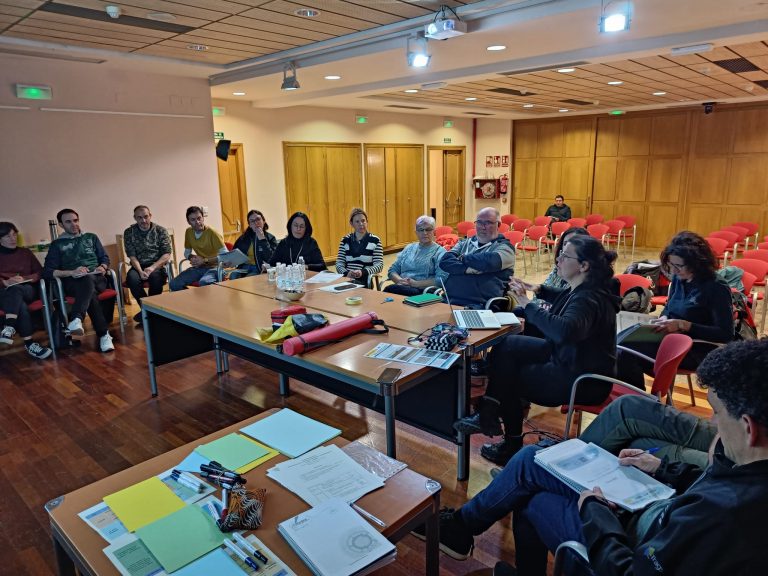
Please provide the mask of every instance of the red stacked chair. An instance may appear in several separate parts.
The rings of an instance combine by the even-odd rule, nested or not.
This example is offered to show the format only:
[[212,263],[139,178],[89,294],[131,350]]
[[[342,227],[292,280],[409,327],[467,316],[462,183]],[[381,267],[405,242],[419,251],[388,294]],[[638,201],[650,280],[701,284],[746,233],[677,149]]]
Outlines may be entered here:
[[514,221],[518,219],[518,216],[514,214],[506,214],[501,216],[501,221],[504,223],[510,226],[511,226]]
[[634,261],[635,242],[636,232],[636,217],[631,215],[622,215],[620,216],[616,216],[615,220],[620,220],[625,223],[625,227],[623,232],[625,243],[625,245],[628,238],[632,238],[632,247],[631,260]]
[[571,227],[586,227],[587,222],[585,218],[572,218],[568,220],[568,222]]
[[607,240],[609,228],[606,224],[596,224],[588,225],[587,228],[589,235],[605,244]]
[[459,240],[459,236],[456,234],[443,234],[436,239],[436,243],[438,244],[447,250],[449,250],[457,244]]
[[452,234],[454,229],[450,226],[439,226],[435,228],[435,234],[436,238],[438,238],[443,235],[446,234]]
[[594,213],[586,216],[586,227],[590,226],[594,224],[598,224],[603,223],[604,219],[603,215]]
[[735,222],[731,225],[741,227],[747,229],[749,237],[754,237],[754,244],[756,247],[758,243],[759,231],[759,225],[755,222],[745,221],[743,222]]
[[537,226],[542,226],[540,225],[549,226],[551,223],[553,218],[550,216],[537,216],[536,218],[535,216],[533,223]]
[[532,224],[531,220],[520,218],[515,220],[511,226],[512,230],[517,231],[521,231],[523,232],[529,228]]
[[718,260],[718,266],[726,266],[729,254],[728,248],[730,247],[728,241],[722,238],[708,237],[704,239],[706,240]]
[[744,251],[742,250],[748,249],[749,240],[748,237],[749,229],[740,226],[732,225],[721,228],[722,231],[729,231],[735,233],[737,236],[738,249]]
[[498,226],[498,232],[502,234],[510,230],[510,225],[505,223],[502,221]]
[[474,223],[469,221],[462,221],[457,224],[457,230],[459,236],[466,236],[468,230],[474,227]]
[[623,236],[623,231],[625,227],[625,223],[623,220],[616,219],[605,222],[605,224],[608,228],[608,232],[606,236],[606,242],[608,245],[615,244],[617,253]]

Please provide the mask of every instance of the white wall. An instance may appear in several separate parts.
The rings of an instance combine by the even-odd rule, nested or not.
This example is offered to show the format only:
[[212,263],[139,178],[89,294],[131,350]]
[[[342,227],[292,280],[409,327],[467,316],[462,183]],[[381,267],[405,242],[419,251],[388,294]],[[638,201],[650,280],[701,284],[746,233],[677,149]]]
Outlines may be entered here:
[[[512,167],[486,167],[486,156],[508,156],[511,165],[511,138],[512,122],[508,120],[496,120],[484,118],[478,120],[477,131],[476,178],[499,178],[505,173],[511,180],[512,172]],[[473,193],[472,200],[475,211],[488,206],[496,207],[502,215],[510,212],[509,193],[500,199],[492,200],[475,199]]]
[[[210,224],[220,230],[221,222],[209,87],[206,80],[108,70],[97,65],[21,57],[0,57],[0,123],[3,133],[0,143],[0,219],[14,221],[30,243],[48,237],[47,221],[62,207],[71,207],[79,212],[84,229],[98,234],[105,245],[114,244],[116,234],[132,223],[132,208],[138,204],[149,204],[156,222],[175,229],[179,248],[183,242],[185,208],[192,203],[210,205]],[[49,101],[20,100],[15,97],[14,83],[43,84],[53,87],[53,99]],[[41,107],[91,110],[99,113],[44,112]],[[6,109],[2,106],[30,106],[29,110]],[[109,114],[104,112],[131,112],[137,115]],[[166,115],[184,115],[192,117],[170,117]]]
[[[467,168],[466,197],[468,209],[474,206],[471,189],[472,119],[453,117],[454,128],[443,128],[443,117],[378,112],[367,112],[368,124],[355,124],[355,112],[337,109],[313,107],[267,110],[253,108],[247,103],[228,100],[213,100],[214,105],[226,107],[226,115],[214,117],[215,130],[224,132],[225,138],[244,145],[248,207],[263,210],[274,230],[281,230],[287,218],[282,143],[286,141],[366,143],[414,143],[437,146],[444,144],[444,138],[451,138],[450,146],[466,146]],[[482,120],[483,124],[497,122],[502,125],[501,132],[506,131],[506,150],[508,155],[510,122]],[[497,131],[489,128],[488,132],[498,137]],[[425,190],[427,171],[425,166]]]

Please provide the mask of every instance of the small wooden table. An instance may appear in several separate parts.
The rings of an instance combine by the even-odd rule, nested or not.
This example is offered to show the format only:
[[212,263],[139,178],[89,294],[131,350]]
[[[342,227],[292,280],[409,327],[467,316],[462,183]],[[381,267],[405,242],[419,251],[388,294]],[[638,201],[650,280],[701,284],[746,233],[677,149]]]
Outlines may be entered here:
[[[118,575],[117,570],[103,552],[107,543],[78,516],[80,512],[100,502],[105,496],[167,470],[180,462],[197,446],[233,432],[277,411],[273,409],[199,439],[48,502],[46,506],[49,516],[54,548],[59,574],[63,576],[75,576],[75,569],[86,575]],[[405,469],[386,481],[384,487],[366,495],[357,501],[362,508],[384,521],[386,528],[375,527],[394,544],[417,526],[427,524],[427,544],[425,574],[438,575],[438,514],[440,506],[440,484],[409,469]],[[267,493],[263,524],[255,533],[274,553],[298,575],[309,575],[309,570],[277,531],[277,524],[310,508],[307,504],[297,496],[266,476],[266,470],[288,458],[279,455],[245,474],[249,487],[266,487]],[[343,446],[349,442],[337,437],[331,443]]]

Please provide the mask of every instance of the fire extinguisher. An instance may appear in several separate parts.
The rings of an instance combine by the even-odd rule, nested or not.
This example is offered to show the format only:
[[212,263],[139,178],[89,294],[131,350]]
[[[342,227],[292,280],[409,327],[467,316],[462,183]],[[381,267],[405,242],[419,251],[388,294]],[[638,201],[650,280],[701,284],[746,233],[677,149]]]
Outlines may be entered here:
[[500,177],[499,184],[499,188],[500,194],[506,194],[508,191],[508,187],[509,179],[507,174],[505,174]]

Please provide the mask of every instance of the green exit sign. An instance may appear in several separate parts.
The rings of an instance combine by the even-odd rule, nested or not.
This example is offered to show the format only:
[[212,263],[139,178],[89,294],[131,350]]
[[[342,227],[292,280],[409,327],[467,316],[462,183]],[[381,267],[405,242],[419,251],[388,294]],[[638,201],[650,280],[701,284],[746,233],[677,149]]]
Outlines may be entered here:
[[214,131],[214,139],[224,139],[224,132],[218,132]]
[[355,120],[357,124],[364,124],[368,123],[368,117],[363,115],[356,115],[356,116]]
[[451,128],[455,125],[454,124],[453,120],[449,120],[447,119],[443,121],[443,127],[446,128]]
[[16,84],[16,94],[17,98],[35,100],[52,100],[52,89],[48,86],[39,86]]

